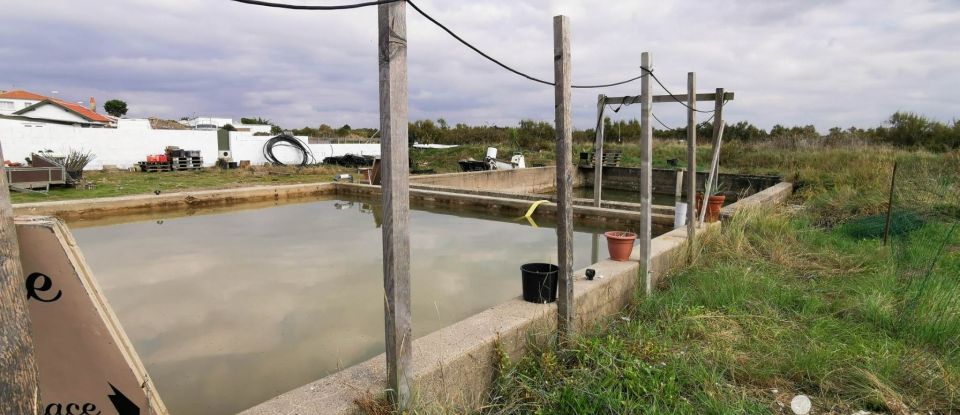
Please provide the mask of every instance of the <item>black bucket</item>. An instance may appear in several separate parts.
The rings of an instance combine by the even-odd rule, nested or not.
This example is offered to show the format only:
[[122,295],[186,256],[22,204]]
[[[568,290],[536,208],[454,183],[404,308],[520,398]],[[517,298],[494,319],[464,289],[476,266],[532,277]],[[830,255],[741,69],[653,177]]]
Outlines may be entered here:
[[542,263],[530,263],[521,265],[523,297],[525,301],[536,303],[548,303],[556,301],[558,284],[558,273],[559,269],[557,265]]

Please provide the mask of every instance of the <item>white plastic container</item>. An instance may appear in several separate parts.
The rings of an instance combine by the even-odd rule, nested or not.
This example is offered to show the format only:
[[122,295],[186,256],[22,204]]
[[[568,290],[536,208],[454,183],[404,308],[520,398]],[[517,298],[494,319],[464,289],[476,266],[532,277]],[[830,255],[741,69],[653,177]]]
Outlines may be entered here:
[[497,148],[493,147],[488,147],[486,151],[486,158],[491,159],[496,159],[498,151]]
[[676,202],[675,207],[674,228],[680,228],[686,224],[687,208],[687,204],[682,202]]

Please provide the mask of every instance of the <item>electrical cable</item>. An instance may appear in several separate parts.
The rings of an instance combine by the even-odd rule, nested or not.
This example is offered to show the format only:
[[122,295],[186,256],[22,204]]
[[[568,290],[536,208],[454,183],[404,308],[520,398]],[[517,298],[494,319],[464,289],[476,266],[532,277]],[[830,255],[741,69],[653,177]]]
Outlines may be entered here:
[[[399,1],[404,1],[408,4],[420,15],[447,33],[462,44],[488,60],[506,70],[531,81],[555,87],[555,83],[538,78],[515,69],[482,51],[461,37],[421,9],[411,0],[382,0],[343,5],[325,6],[317,6],[295,5],[255,0],[230,0],[236,2],[252,5],[299,10],[341,10],[393,3]],[[626,84],[637,80],[649,75],[659,84],[661,88],[677,102],[691,110],[703,113],[709,113],[709,110],[700,110],[693,108],[682,101],[667,88],[655,75],[652,70],[645,68],[640,69],[646,73],[622,81],[603,84],[587,85],[571,85],[571,88],[580,89],[587,89],[606,88]]]
[[392,3],[405,0],[384,0],[370,1],[352,4],[323,6],[296,5],[255,0],[229,0],[236,2],[251,5],[261,6],[274,8],[278,8],[298,10],[320,10],[324,11],[353,9],[384,4]]
[[651,111],[650,113],[653,118],[662,126],[667,130],[670,131],[680,129],[678,128],[673,128],[669,127],[664,123]]
[[277,159],[273,152],[274,147],[290,147],[295,149],[300,152],[302,159],[298,166],[302,167],[314,163],[314,156],[311,150],[298,139],[289,135],[281,134],[266,141],[263,148],[263,155],[267,161],[274,165],[283,166],[286,164]]

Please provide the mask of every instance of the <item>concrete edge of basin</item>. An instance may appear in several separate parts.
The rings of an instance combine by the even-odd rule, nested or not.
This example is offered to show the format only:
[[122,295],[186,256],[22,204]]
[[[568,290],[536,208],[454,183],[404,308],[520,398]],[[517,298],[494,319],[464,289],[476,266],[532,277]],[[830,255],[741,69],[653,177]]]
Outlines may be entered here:
[[[428,190],[420,188],[410,188],[410,198],[426,204],[449,206],[478,206],[487,211],[498,211],[502,214],[522,216],[535,201],[515,198],[510,193],[499,193],[495,196],[442,190]],[[574,218],[605,222],[636,222],[640,220],[640,212],[578,205],[574,207]],[[337,183],[337,192],[366,195],[380,195],[380,186],[346,183]],[[547,202],[540,205],[533,215],[534,219],[552,218],[556,211],[556,202]],[[673,215],[653,213],[652,218],[653,223],[657,225],[673,225]]]
[[[414,340],[412,379],[417,392],[417,405],[422,408],[453,408],[473,410],[483,403],[494,379],[498,348],[512,358],[521,357],[531,342],[542,342],[552,337],[556,327],[556,304],[528,304],[518,297]],[[382,354],[369,360],[281,395],[242,412],[247,415],[288,413],[309,414],[355,414],[360,412],[355,402],[366,397],[380,397],[385,380],[384,358]],[[634,247],[633,260],[622,262],[603,260],[589,266],[596,271],[597,278],[590,282],[583,277],[586,268],[575,271],[574,292],[577,310],[577,327],[582,330],[600,322],[632,303],[637,292],[639,264],[635,259],[639,257],[639,247]],[[686,229],[677,229],[653,239],[653,269],[654,276],[661,278],[671,265],[673,256],[686,242]],[[720,224],[714,224],[697,230],[703,232]]]
[[[483,404],[494,379],[496,364],[500,350],[512,358],[520,357],[532,342],[543,342],[551,337],[556,328],[556,304],[531,304],[515,298],[415,340],[412,375],[417,392],[417,405],[423,408],[474,410]],[[360,412],[355,402],[360,399],[383,396],[383,386],[386,382],[384,354],[293,390],[244,411],[243,415],[259,415],[284,413],[311,414],[356,414]],[[574,293],[576,302],[577,328],[581,330],[602,322],[635,301],[639,284],[639,248],[635,247],[630,262],[604,260],[588,266],[604,277],[589,281],[583,279],[585,268],[575,271]],[[677,228],[652,240],[651,268],[656,282],[665,277],[678,253],[686,243],[686,228]],[[740,209],[778,204],[790,196],[793,186],[789,183],[781,183],[726,207],[724,214],[728,216]],[[720,228],[718,223],[699,228],[697,233]]]
[[162,193],[158,195],[140,195],[87,199],[26,203],[13,205],[15,215],[33,215],[56,216],[65,219],[69,219],[92,216],[117,215],[147,211],[204,207],[229,205],[234,203],[270,200],[278,201],[334,193],[336,189],[335,183],[329,182],[316,183],[249,187],[227,189],[207,190],[172,193]]

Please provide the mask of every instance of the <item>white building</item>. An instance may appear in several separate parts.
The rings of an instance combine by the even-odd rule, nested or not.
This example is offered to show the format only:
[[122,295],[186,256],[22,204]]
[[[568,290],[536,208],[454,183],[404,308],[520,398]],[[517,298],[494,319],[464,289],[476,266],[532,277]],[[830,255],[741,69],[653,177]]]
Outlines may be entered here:
[[28,107],[46,99],[48,97],[20,90],[15,90],[13,91],[5,91],[0,94],[0,114],[8,115]]
[[232,118],[204,117],[196,117],[180,122],[193,129],[216,129],[221,128],[228,124],[232,126],[239,132],[247,132],[251,134],[262,133],[270,134],[272,126],[263,124],[249,124],[235,123]]
[[195,117],[182,122],[187,126],[194,129],[214,129],[221,128],[227,124],[234,125],[233,119],[229,118],[205,117]]
[[91,96],[90,101],[90,108],[60,100],[21,90],[0,93],[0,115],[20,119],[78,124],[84,126],[104,126],[112,124],[114,120],[107,116],[95,112],[95,102]]

